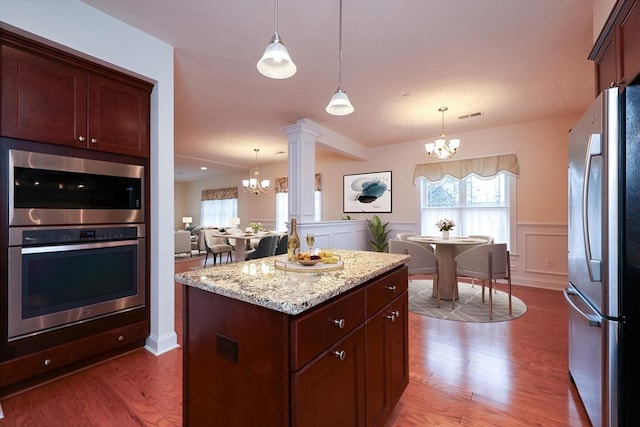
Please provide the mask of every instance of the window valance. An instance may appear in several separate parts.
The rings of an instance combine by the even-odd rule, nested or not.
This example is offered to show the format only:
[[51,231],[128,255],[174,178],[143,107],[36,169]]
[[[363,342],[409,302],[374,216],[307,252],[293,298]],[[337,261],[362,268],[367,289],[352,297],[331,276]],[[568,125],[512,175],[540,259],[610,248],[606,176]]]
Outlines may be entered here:
[[[288,177],[281,177],[275,179],[275,185],[274,187],[275,193],[288,193]],[[317,173],[319,174],[315,174],[315,191],[321,191],[321,174]]]
[[238,199],[238,187],[229,187],[231,188],[215,189],[207,189],[202,191],[202,196],[201,201],[211,200],[217,200]]
[[422,177],[431,182],[438,182],[447,175],[459,180],[474,174],[484,178],[492,177],[496,175],[500,172],[505,172],[517,177],[519,176],[519,166],[517,158],[515,154],[508,154],[504,155],[439,162],[435,162],[423,164],[417,164],[414,173],[414,180]]

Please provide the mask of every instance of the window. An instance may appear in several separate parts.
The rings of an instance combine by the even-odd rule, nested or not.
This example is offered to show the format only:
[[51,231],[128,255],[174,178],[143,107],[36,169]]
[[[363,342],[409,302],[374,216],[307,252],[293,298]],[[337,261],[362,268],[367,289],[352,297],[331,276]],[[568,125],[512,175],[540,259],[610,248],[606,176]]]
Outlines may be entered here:
[[[287,231],[287,222],[289,222],[289,193],[276,193],[276,231]],[[314,221],[318,222],[322,220],[322,191],[315,191],[314,216]]]
[[419,179],[421,235],[436,235],[440,232],[436,227],[436,222],[443,218],[453,219],[456,223],[452,235],[492,235],[495,242],[501,242],[510,243],[511,219],[514,212],[512,200],[515,200],[514,181],[513,176],[503,171],[492,177],[484,178],[474,175],[470,175],[460,180],[447,176],[436,182],[430,182],[423,178]]
[[238,217],[237,213],[238,209],[237,188],[232,188],[211,190],[203,190],[201,204],[201,225],[208,226],[225,227],[229,225],[229,219]]
[[[275,227],[278,232],[287,231],[286,223],[289,222],[288,213],[288,177],[283,177],[275,179],[276,205],[276,222]],[[321,178],[320,173],[315,175],[314,219],[317,223],[322,220],[322,196],[320,184]]]

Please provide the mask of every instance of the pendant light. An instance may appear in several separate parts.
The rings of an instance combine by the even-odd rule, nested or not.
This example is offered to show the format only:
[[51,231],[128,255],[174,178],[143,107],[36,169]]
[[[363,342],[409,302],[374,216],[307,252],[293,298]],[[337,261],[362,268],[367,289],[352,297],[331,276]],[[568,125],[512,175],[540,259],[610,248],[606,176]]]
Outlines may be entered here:
[[425,144],[425,149],[428,155],[433,158],[444,159],[452,157],[456,154],[460,144],[460,139],[451,139],[447,142],[444,127],[444,113],[449,109],[446,107],[442,107],[438,109],[442,114],[442,127],[439,139],[432,143]]
[[337,89],[326,108],[326,111],[331,115],[341,116],[350,114],[355,110],[342,86],[342,0],[340,0],[339,31],[339,81]]
[[291,77],[296,73],[297,69],[281,39],[278,34],[278,0],[275,1],[274,34],[266,48],[263,55],[257,63],[257,69],[264,76],[275,79],[285,79]]

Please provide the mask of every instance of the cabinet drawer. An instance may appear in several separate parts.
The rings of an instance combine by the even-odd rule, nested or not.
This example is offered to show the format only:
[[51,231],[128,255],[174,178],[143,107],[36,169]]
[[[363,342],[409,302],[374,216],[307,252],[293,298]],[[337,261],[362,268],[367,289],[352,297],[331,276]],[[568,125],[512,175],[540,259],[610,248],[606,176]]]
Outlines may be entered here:
[[122,347],[143,339],[149,334],[149,321],[143,321],[137,323],[62,345],[45,350],[0,364],[0,388],[48,373],[99,354]]
[[292,370],[296,371],[315,357],[360,325],[364,320],[364,293],[362,289],[358,289],[316,310],[293,321],[291,327]]
[[366,316],[370,317],[408,289],[408,269],[406,266],[386,276],[380,278],[365,287],[366,312]]

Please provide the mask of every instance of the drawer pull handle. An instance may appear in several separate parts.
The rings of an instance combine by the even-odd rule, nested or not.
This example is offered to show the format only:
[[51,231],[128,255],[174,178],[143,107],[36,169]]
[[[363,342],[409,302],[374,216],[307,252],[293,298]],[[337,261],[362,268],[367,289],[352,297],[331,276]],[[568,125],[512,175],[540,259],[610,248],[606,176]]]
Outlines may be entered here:
[[338,320],[332,320],[332,321],[335,325],[341,329],[344,328],[345,324],[345,320],[344,319],[340,319]]
[[99,141],[95,138],[92,138],[91,141],[92,144],[95,144]]
[[338,359],[342,361],[345,360],[346,356],[346,352],[343,350],[339,350],[341,351],[335,351],[334,354]]
[[394,322],[397,317],[401,317],[400,316],[399,310],[398,312],[397,310],[392,312],[386,316],[385,317],[389,319],[393,322]]
[[51,365],[52,362],[51,359],[45,359],[44,361],[44,365],[47,366]]
[[385,286],[385,290],[386,289],[390,291],[395,293],[397,289],[397,286],[393,285],[391,286]]
[[78,139],[80,142],[85,142],[86,140],[87,139],[83,136],[79,136]]
[[118,341],[121,342],[125,340],[125,337],[121,335],[119,336],[118,337]]

